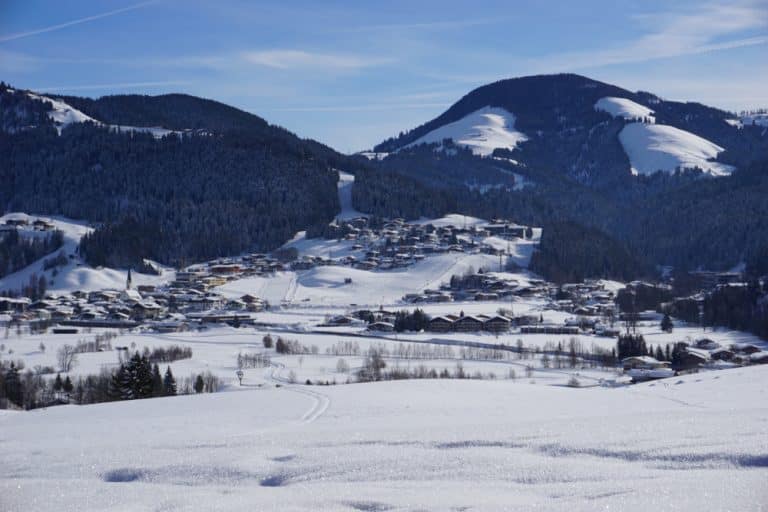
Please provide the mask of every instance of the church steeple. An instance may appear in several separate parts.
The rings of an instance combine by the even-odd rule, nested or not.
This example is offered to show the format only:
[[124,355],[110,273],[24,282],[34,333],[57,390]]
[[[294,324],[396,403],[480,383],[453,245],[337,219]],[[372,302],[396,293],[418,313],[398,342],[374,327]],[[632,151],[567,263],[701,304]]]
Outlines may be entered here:
[[132,283],[131,268],[129,268],[127,276],[126,286],[126,290],[130,290],[131,288]]

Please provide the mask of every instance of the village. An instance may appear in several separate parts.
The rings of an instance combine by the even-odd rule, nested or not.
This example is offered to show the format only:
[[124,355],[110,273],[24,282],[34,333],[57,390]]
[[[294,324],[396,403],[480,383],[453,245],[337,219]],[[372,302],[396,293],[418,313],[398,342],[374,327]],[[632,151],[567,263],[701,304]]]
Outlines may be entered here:
[[[719,343],[704,336],[666,339],[662,345],[679,347],[672,362],[671,354],[645,349],[617,359],[614,341],[636,333],[636,324],[659,325],[663,315],[657,310],[622,309],[622,297],[629,289],[632,297],[654,295],[663,285],[636,282],[624,284],[594,280],[556,285],[528,274],[512,255],[512,248],[527,247],[537,235],[533,228],[498,219],[485,224],[440,222],[408,223],[400,219],[384,222],[362,217],[333,221],[323,239],[292,242],[271,254],[255,253],[215,260],[176,271],[171,282],[155,284],[133,284],[134,272],[129,271],[122,289],[74,290],[67,293],[49,292],[39,298],[0,296],[0,328],[6,332],[69,335],[100,330],[170,333],[197,332],[221,326],[236,328],[291,330],[274,316],[291,311],[307,311],[309,320],[299,331],[331,330],[340,336],[355,334],[391,340],[400,333],[409,332],[430,336],[449,336],[452,341],[513,351],[547,352],[543,345],[554,346],[553,340],[581,339],[581,346],[589,340],[600,349],[580,350],[579,359],[591,359],[618,366],[634,382],[674,376],[679,373],[768,362],[768,353],[760,343]],[[425,262],[428,258],[452,254],[457,258],[482,255],[485,267],[471,267],[419,292],[405,293],[395,303],[374,305],[361,296],[311,321],[314,306],[309,298],[297,302],[285,299],[273,304],[257,292],[225,293],[229,284],[276,280],[275,276],[300,275],[322,267],[349,268],[364,276],[391,272]],[[55,225],[45,219],[7,219],[2,230],[28,229],[36,232],[53,230]],[[711,286],[732,286],[737,280],[733,274],[709,274],[696,276]],[[678,299],[668,305],[671,310],[690,309],[697,297]],[[355,278],[344,274],[332,287],[350,286]],[[408,315],[426,310],[417,323],[407,321]],[[521,340],[528,339],[538,340],[529,348]]]

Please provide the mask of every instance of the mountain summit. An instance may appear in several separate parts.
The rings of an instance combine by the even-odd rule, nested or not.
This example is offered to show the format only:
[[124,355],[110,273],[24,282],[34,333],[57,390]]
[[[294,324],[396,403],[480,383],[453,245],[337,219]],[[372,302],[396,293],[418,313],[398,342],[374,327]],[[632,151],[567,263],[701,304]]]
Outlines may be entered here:
[[443,141],[450,139],[454,144],[468,148],[476,155],[508,158],[529,168],[551,169],[584,182],[600,184],[625,180],[634,175],[649,175],[659,171],[669,173],[688,169],[700,171],[709,176],[726,176],[737,167],[746,165],[768,149],[761,127],[745,127],[733,114],[697,103],[668,101],[646,92],[635,92],[575,74],[533,76],[503,80],[477,88],[459,100],[440,116],[394,138],[390,138],[373,149],[380,153],[392,153],[421,144],[434,144],[441,150]]

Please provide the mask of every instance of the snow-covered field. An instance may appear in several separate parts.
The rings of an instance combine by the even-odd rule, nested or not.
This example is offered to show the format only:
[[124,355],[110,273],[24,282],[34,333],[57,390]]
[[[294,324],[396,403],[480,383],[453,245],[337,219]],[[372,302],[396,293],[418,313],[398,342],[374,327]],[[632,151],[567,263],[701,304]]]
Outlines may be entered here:
[[490,156],[495,148],[504,148],[512,150],[521,142],[527,140],[527,136],[515,129],[515,115],[502,108],[488,106],[474,112],[455,122],[444,125],[426,134],[407,146],[436,143],[441,144],[444,139],[452,139],[455,144],[467,147],[477,155]]
[[[16,272],[0,278],[0,291],[9,290],[18,292],[22,287],[28,284],[32,275],[46,276],[48,283],[47,290],[51,293],[67,293],[78,290],[87,291],[106,289],[124,289],[128,271],[102,267],[94,268],[86,264],[76,251],[81,238],[93,230],[85,222],[59,217],[29,215],[22,213],[10,213],[0,217],[0,225],[9,219],[24,219],[31,223],[38,218],[53,224],[54,229],[62,231],[65,241],[61,248]],[[173,280],[175,272],[171,269],[158,264],[153,264],[160,270],[161,275],[147,275],[134,272],[132,278],[134,285],[159,285]],[[68,260],[67,265],[44,270],[45,260],[55,257],[61,251]],[[51,231],[34,231],[31,225],[18,229],[22,237],[43,237],[48,235]]]
[[[363,326],[325,327],[327,319],[364,307],[394,310],[422,308],[429,316],[495,314],[499,309],[542,318],[545,323],[561,324],[571,315],[554,309],[543,295],[495,301],[405,304],[402,295],[439,287],[454,275],[485,267],[490,275],[528,287],[536,277],[524,269],[542,232],[536,228],[531,240],[486,237],[476,242],[504,250],[523,270],[498,273],[499,257],[471,251],[430,256],[406,268],[389,271],[364,271],[345,266],[317,266],[309,270],[233,280],[215,290],[232,299],[249,293],[268,300],[274,308],[254,314],[258,327],[217,327],[166,334],[140,329],[118,333],[107,350],[80,353],[69,376],[75,378],[117,368],[122,346],[133,352],[176,345],[193,350],[190,358],[169,363],[178,380],[207,371],[220,378],[221,392],[80,406],[68,405],[24,412],[0,410],[0,511],[248,510],[433,511],[488,510],[636,511],[659,510],[765,510],[768,477],[767,394],[768,365],[712,371],[630,386],[615,369],[545,363],[545,356],[477,348],[501,344],[549,351],[560,342],[565,352],[572,339],[585,349],[614,347],[616,339],[587,335],[459,333],[368,333]],[[9,327],[0,343],[0,358],[22,362],[29,369],[58,366],[56,353],[62,346],[94,341],[105,329],[82,329],[76,334],[32,334]],[[653,346],[705,337],[725,346],[735,343],[767,344],[743,332],[699,329],[677,322],[672,333],[662,332],[657,319],[639,323],[639,332]],[[434,379],[357,383],[355,376],[371,347],[382,351],[387,369],[463,372],[474,379]],[[123,288],[126,273],[86,267],[75,254],[54,278],[54,290]],[[300,234],[288,244],[303,254],[335,259],[359,253],[350,242],[311,240]],[[80,237],[90,229],[84,224],[57,218],[50,219],[65,235],[65,255],[73,254]],[[299,343],[308,353],[288,355],[263,347],[266,334]],[[268,366],[244,369],[242,386],[236,374],[238,354],[262,354],[270,357]],[[351,205],[352,176],[340,175],[341,218],[358,216]],[[423,219],[435,225],[483,226],[487,221],[451,214],[441,219]],[[32,272],[42,272],[42,260],[0,282],[0,286],[24,283]],[[173,277],[166,272],[155,279],[134,274],[134,282],[160,283]],[[617,290],[622,283],[605,282],[606,289]]]
[[0,444],[3,454],[0,477],[3,511],[165,510],[561,510],[566,511],[623,510],[765,510],[768,472],[767,387],[755,384],[768,378],[766,366],[695,375],[632,387],[579,389],[531,384],[527,381],[407,381],[341,386],[245,386],[237,392],[82,406],[64,406],[24,413],[0,411]]

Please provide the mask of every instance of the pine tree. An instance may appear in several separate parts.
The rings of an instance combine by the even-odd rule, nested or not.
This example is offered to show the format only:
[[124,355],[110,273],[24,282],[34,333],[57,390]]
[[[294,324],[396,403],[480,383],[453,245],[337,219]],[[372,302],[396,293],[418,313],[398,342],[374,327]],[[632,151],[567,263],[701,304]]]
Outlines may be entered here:
[[202,375],[198,375],[195,381],[194,385],[194,389],[196,393],[202,393],[204,389],[204,381],[202,377]]
[[164,394],[170,396],[176,395],[177,390],[176,382],[169,365],[166,370],[165,375],[163,380]]
[[667,332],[672,332],[673,328],[673,323],[669,315],[665,313],[665,314],[661,322],[661,327],[662,331]]
[[117,371],[112,375],[112,379],[110,384],[109,393],[110,398],[114,400],[128,400],[133,398],[129,384],[129,379],[128,375],[127,364],[121,364]]
[[23,400],[23,386],[20,380],[18,370],[13,362],[11,362],[9,368],[6,372],[4,377],[5,395],[8,400],[21,407]]
[[152,396],[154,387],[152,366],[146,356],[140,356],[137,366],[135,385],[136,397],[139,398],[147,398]]
[[63,391],[68,395],[74,390],[74,386],[69,376],[67,376],[64,381],[62,387]]
[[152,370],[152,395],[156,397],[163,396],[164,392],[164,385],[162,377],[160,373],[159,367],[157,363],[154,363]]
[[53,390],[56,392],[60,392],[62,389],[63,384],[62,381],[60,374],[57,374],[53,384]]

